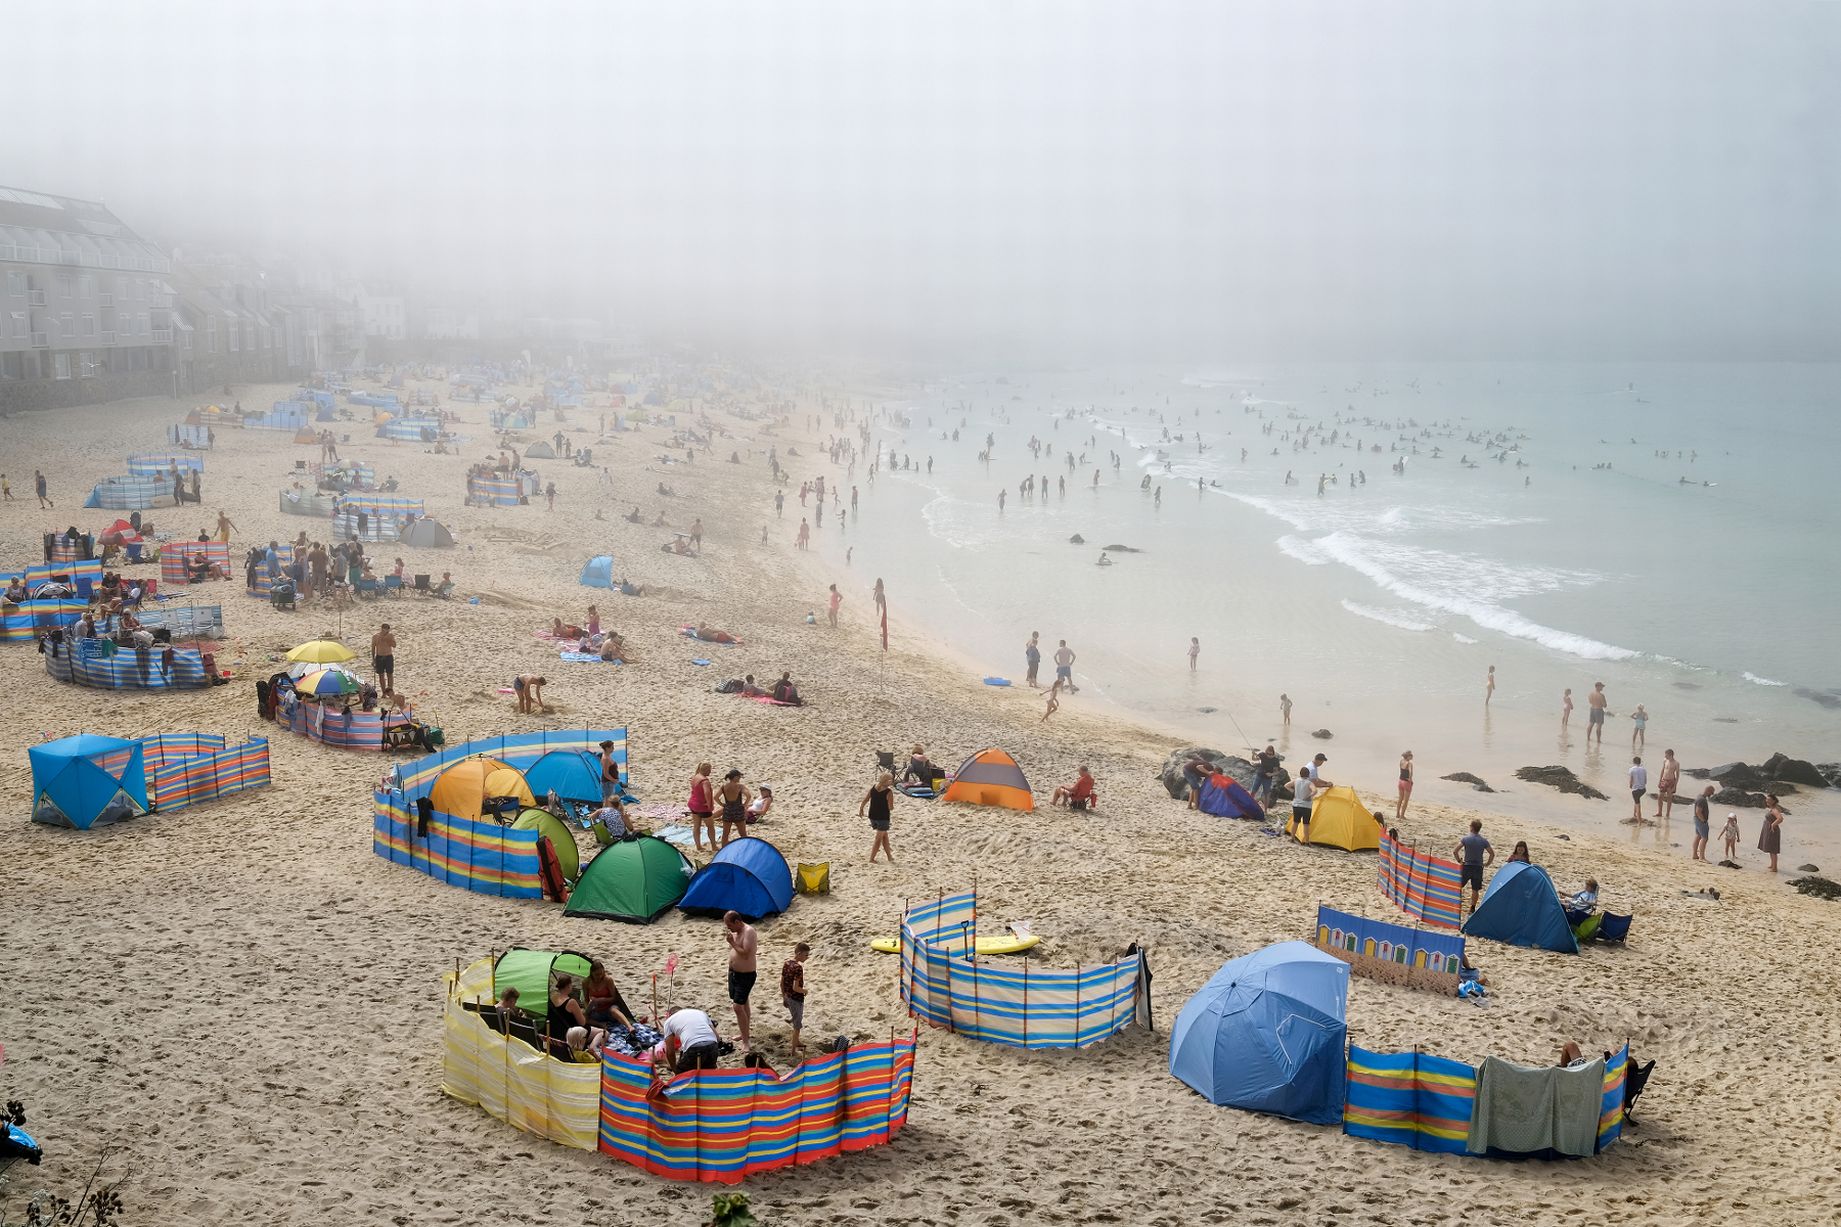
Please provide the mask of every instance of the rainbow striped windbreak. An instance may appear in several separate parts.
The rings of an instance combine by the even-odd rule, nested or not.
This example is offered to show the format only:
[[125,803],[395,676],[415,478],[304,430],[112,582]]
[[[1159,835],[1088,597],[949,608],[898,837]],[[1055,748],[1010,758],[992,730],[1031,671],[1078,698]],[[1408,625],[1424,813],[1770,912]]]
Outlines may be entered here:
[[48,581],[61,580],[75,586],[81,596],[88,598],[101,582],[103,570],[100,560],[94,559],[86,561],[57,562],[38,564],[18,569],[0,569],[0,581],[9,581],[15,577],[23,577],[29,591]]
[[[1477,1082],[1476,1069],[1466,1063],[1415,1052],[1380,1054],[1351,1045],[1347,1057],[1344,1133],[1430,1152],[1466,1154]],[[1596,1149],[1603,1150],[1620,1137],[1624,1118],[1623,1100],[1628,1061],[1627,1044],[1606,1064]]]
[[912,1016],[976,1039],[1026,1048],[1081,1048],[1100,1041],[1135,1023],[1150,1026],[1146,963],[1141,950],[1116,962],[1066,971],[1032,970],[1026,960],[1002,961],[972,954],[976,915],[976,892],[966,892],[909,906],[901,925],[901,994]]
[[43,631],[74,624],[80,620],[87,607],[86,601],[78,600],[47,599],[28,601],[0,606],[0,642],[29,642],[35,640]]
[[188,734],[162,734],[138,739],[142,746],[150,803],[157,810],[172,810],[201,801],[270,784],[269,743],[265,738],[253,737],[238,746],[228,746],[222,735],[192,733]]
[[211,683],[200,651],[173,647],[170,672],[163,666],[167,646],[157,644],[150,648],[121,647],[110,639],[81,638],[56,644],[56,650],[43,653],[47,672],[56,681],[102,689],[200,689]]
[[202,556],[209,565],[222,568],[225,575],[231,574],[230,546],[223,542],[190,540],[168,543],[161,550],[161,583],[167,586],[183,586],[189,583],[189,567],[193,560]]
[[1458,928],[1461,923],[1461,867],[1456,863],[1399,843],[1383,834],[1379,849],[1378,881],[1382,892],[1404,911],[1428,924],[1448,928]]
[[516,1127],[578,1150],[597,1150],[669,1179],[735,1184],[752,1174],[888,1144],[906,1123],[910,1103],[917,1033],[809,1058],[786,1073],[740,1068],[692,1072],[665,1081],[655,1079],[650,1064],[609,1052],[599,1065],[571,1063],[540,1054],[521,1041],[505,1039],[464,1003],[491,1004],[494,960],[482,959],[448,980],[442,1091]]
[[613,756],[625,777],[629,767],[626,729],[546,731],[481,739],[451,747],[397,767],[395,788],[374,792],[373,853],[447,883],[482,894],[515,898],[543,898],[538,855],[539,830],[515,830],[490,819],[470,819],[433,810],[425,833],[418,833],[417,800],[429,796],[438,777],[448,766],[482,753],[523,770],[551,750],[584,751],[598,755],[601,740],[614,741]]

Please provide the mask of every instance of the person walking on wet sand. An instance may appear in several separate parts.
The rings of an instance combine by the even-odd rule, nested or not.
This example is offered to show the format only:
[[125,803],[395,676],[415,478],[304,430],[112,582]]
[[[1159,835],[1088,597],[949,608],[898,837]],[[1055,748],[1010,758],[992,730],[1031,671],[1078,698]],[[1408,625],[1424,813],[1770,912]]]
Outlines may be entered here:
[[1571,714],[1574,708],[1571,688],[1565,688],[1562,701],[1561,729],[1563,733],[1568,727]]
[[1077,694],[1079,689],[1072,680],[1071,667],[1076,657],[1075,653],[1067,646],[1067,640],[1059,640],[1059,646],[1054,656],[1057,682],[1065,684],[1070,693]]
[[1660,770],[1657,789],[1657,805],[1654,817],[1667,820],[1671,816],[1680,774],[1680,764],[1672,749],[1665,749],[1664,757]]
[[1193,675],[1197,670],[1197,662],[1200,650],[1198,637],[1192,637],[1188,649],[1189,670]]
[[1496,666],[1490,665],[1487,672],[1485,692],[1485,707],[1489,707],[1496,685]]
[[1593,691],[1588,695],[1588,722],[1587,743],[1591,742],[1594,730],[1596,730],[1598,744],[1602,746],[1603,729],[1608,712],[1608,699],[1605,693],[1605,683],[1596,681]]
[[1631,714],[1631,718],[1633,722],[1632,749],[1637,750],[1646,749],[1646,725],[1649,717],[1643,704],[1639,703]]
[[1289,726],[1291,722],[1291,712],[1293,704],[1286,693],[1281,693],[1279,704],[1283,726]]
[[1038,673],[1041,656],[1039,645],[1039,631],[1032,631],[1029,639],[1025,647],[1026,682],[1033,687],[1039,687]]
[[[1692,859],[1706,862],[1706,848],[1710,833],[1710,802],[1716,791],[1716,785],[1708,784],[1693,802],[1693,819],[1695,835],[1692,847]],[[1736,846],[1736,826],[1728,840],[1729,853]]]
[[1628,771],[1628,780],[1633,800],[1633,813],[1630,821],[1639,825],[1642,821],[1642,802],[1647,786],[1647,770],[1643,765],[1640,757],[1633,757],[1631,766]]

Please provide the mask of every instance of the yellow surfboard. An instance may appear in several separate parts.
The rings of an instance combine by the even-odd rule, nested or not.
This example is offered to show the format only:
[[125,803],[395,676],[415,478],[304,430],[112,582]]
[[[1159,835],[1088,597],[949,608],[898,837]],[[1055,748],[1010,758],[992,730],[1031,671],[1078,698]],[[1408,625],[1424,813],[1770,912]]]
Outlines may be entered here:
[[[1041,939],[1038,935],[1031,934],[1026,936],[978,937],[974,944],[978,955],[997,955],[1021,953],[1035,947]],[[900,953],[902,941],[897,937],[879,937],[868,942],[871,948],[882,953]]]

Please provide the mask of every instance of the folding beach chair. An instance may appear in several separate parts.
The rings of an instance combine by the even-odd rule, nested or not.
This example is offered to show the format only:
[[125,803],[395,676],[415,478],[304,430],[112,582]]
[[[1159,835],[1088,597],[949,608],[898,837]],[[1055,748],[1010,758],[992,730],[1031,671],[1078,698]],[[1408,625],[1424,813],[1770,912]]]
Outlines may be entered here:
[[1626,939],[1633,919],[1632,915],[1619,915],[1608,913],[1603,913],[1596,935],[1597,940],[1611,942],[1623,943]]
[[400,598],[404,588],[404,583],[401,577],[393,575],[383,577],[383,591],[386,596]]
[[427,596],[430,592],[430,574],[418,574],[413,577],[413,587],[419,596]]

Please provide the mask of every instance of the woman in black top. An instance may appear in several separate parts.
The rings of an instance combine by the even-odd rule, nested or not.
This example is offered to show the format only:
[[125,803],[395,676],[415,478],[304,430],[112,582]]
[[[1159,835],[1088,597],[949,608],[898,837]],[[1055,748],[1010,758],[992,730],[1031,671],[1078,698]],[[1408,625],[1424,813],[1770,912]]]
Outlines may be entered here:
[[878,851],[884,853],[892,865],[893,856],[889,838],[892,811],[893,779],[892,773],[883,770],[879,775],[875,785],[867,791],[859,806],[859,817],[863,816],[866,810],[874,835],[870,860],[874,863]]

